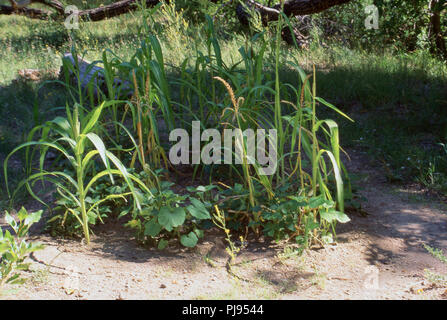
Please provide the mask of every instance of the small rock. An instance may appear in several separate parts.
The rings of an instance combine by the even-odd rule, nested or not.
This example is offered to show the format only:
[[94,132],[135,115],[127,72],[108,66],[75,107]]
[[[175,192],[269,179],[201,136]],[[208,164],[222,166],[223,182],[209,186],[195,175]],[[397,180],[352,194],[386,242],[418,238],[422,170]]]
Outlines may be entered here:
[[41,73],[39,70],[35,69],[24,69],[18,71],[19,76],[27,80],[37,81],[41,79]]

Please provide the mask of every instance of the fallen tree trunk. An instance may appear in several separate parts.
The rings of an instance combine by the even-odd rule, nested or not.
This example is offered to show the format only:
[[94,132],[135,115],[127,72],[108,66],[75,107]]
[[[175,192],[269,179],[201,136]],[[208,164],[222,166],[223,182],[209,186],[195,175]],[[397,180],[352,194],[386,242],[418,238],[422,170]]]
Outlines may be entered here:
[[[92,21],[99,21],[108,18],[114,17],[138,9],[138,7],[135,0],[124,0],[109,5],[104,7],[96,8],[88,10],[80,11],[79,14],[80,18],[86,18]],[[161,1],[155,0],[146,0],[146,7],[154,7]]]
[[[47,19],[51,18],[59,20],[67,18],[70,13],[66,13],[63,4],[56,0],[28,0],[25,5],[21,6],[14,5],[15,1],[11,0],[11,6],[0,5],[0,14],[5,14],[7,15],[16,14],[38,19]],[[306,15],[320,12],[337,5],[344,4],[352,0],[286,0],[283,5],[284,13],[288,16]],[[96,21],[117,16],[138,9],[137,0],[121,0],[106,6],[85,10],[80,10],[78,14],[81,19]],[[256,9],[265,21],[272,21],[277,20],[282,9],[282,4],[278,3],[271,7],[263,5],[253,0],[246,0],[245,2],[248,6]],[[249,14],[245,9],[238,6],[237,15],[242,24],[248,23],[247,14]],[[39,3],[48,7],[55,11],[50,11],[28,7],[26,6],[33,3]],[[159,0],[146,0],[146,7],[153,7],[162,2]],[[214,3],[220,2],[223,0],[207,0]],[[168,4],[169,0],[165,0]]]
[[[278,20],[281,12],[288,16],[300,16],[318,13],[334,6],[349,2],[352,0],[292,0],[282,1],[270,7],[261,4],[254,0],[244,0],[245,6],[239,3],[236,7],[236,15],[242,25],[249,25],[249,23],[252,11],[246,9],[252,9],[257,11],[260,15],[264,24],[269,22]],[[72,12],[66,12],[63,4],[56,0],[26,0],[24,5],[18,7],[16,1],[10,0],[11,6],[0,5],[0,14],[17,14],[38,19],[49,19],[62,20],[68,18]],[[98,21],[124,14],[138,9],[137,0],[121,0],[102,7],[79,11],[77,14],[80,20],[93,21]],[[304,46],[306,42],[297,30],[291,30],[285,27],[282,34],[284,40],[290,44],[292,44],[296,41],[300,46]],[[32,3],[39,3],[48,7],[54,11],[49,11],[26,7]],[[163,1],[157,0],[145,0],[146,7],[154,7]],[[207,0],[214,3],[225,1],[223,0]],[[164,0],[168,4],[170,0]]]
[[[53,0],[32,0],[28,3],[39,3],[47,6],[55,10],[54,12],[40,9],[24,7],[20,7],[0,5],[0,14],[7,15],[16,14],[26,16],[30,18],[46,20],[51,18],[57,20],[65,20],[71,13],[65,13],[65,8],[60,2]],[[136,0],[123,0],[121,1],[115,2],[109,5],[91,9],[81,10],[78,13],[79,18],[83,20],[98,21],[121,15],[138,9],[137,2]],[[146,0],[146,7],[153,7],[161,2],[158,0]]]
[[0,14],[5,15],[12,15],[14,14],[26,16],[30,18],[36,19],[40,19],[45,20],[49,19],[51,12],[39,9],[23,7],[21,8],[15,8],[11,6],[1,5],[0,6]]

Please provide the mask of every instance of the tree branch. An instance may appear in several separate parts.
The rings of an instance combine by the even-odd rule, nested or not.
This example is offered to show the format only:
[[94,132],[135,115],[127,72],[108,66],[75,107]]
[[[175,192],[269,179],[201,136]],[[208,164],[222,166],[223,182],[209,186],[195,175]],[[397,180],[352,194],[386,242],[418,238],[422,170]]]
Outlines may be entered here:
[[[286,0],[283,4],[283,11],[286,16],[300,16],[313,14],[321,12],[334,6],[344,4],[353,0]],[[275,5],[271,6],[265,6],[254,0],[245,0],[246,5],[258,11],[264,23],[278,20],[280,14],[282,10],[282,3],[277,1]],[[238,5],[237,11],[237,15],[240,22],[246,26],[249,22],[249,18],[250,14],[242,5]]]
[[[288,0],[284,2],[284,12],[287,16],[291,16],[306,15],[318,13],[328,9],[334,6],[344,4],[349,2],[352,0]],[[281,8],[281,4],[276,4],[273,8],[280,10]]]
[[39,3],[50,7],[51,8],[55,10],[60,14],[62,15],[66,13],[65,12],[64,5],[60,2],[56,0],[30,0],[29,2]]
[[[24,2],[26,3],[39,3],[47,6],[56,12],[47,11],[39,9],[24,7],[19,7],[15,5],[18,1],[10,0],[12,6],[0,5],[0,14],[5,14],[9,15],[14,14],[24,15],[31,18],[46,19],[50,16],[54,16],[55,19],[61,19],[66,18],[69,14],[65,14],[63,4],[56,0],[32,0]],[[308,15],[320,12],[334,6],[349,2],[352,0],[286,0],[284,3],[284,13],[288,16]],[[97,21],[123,14],[137,9],[136,0],[121,0],[102,7],[79,11],[80,18],[93,21]],[[276,1],[276,4],[271,7],[263,5],[254,0],[244,0],[249,7],[255,8],[261,15],[264,21],[272,21],[277,20],[282,9],[281,2]],[[244,8],[238,7],[237,14],[241,23],[245,24],[248,22],[247,15],[249,15]],[[146,0],[146,7],[152,7],[160,3],[160,0]],[[216,4],[219,0],[207,0]],[[164,1],[169,3],[169,0]]]
[[[97,21],[117,16],[138,9],[138,7],[136,4],[136,0],[122,0],[124,1],[119,1],[109,5],[102,7],[86,10],[80,11],[78,15],[82,18],[86,18],[92,21]],[[154,7],[161,1],[157,0],[146,0],[146,7]],[[168,0],[164,2],[169,2]]]
[[[66,14],[63,4],[56,0],[31,0],[30,3],[39,3],[47,6],[55,10],[54,12],[33,8],[23,7],[19,7],[15,5],[8,6],[4,5],[0,5],[0,14],[7,15],[17,14],[36,19],[47,19],[51,16],[58,20],[63,20],[70,14]],[[136,0],[122,0],[102,7],[84,10],[79,10],[79,17],[86,20],[97,21],[117,16],[137,9]],[[156,5],[161,1],[158,0],[146,0],[146,7],[152,7]],[[12,5],[15,2],[11,0]],[[165,2],[169,2],[169,0],[165,0]]]
[[15,8],[11,6],[1,5],[0,6],[0,15],[9,15],[16,14],[26,16],[30,18],[47,20],[51,14],[51,12],[39,9],[23,7],[24,8]]

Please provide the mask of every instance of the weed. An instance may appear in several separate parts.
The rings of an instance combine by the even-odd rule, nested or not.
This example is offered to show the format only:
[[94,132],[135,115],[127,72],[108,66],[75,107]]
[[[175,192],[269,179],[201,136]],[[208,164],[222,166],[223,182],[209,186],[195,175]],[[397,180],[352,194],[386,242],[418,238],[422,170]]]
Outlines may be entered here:
[[42,214],[42,210],[29,214],[23,206],[17,214],[18,220],[17,222],[7,211],[5,214],[5,220],[15,233],[13,236],[8,229],[4,233],[0,227],[0,292],[1,292],[5,284],[23,284],[26,280],[22,278],[20,272],[29,269],[30,263],[25,262],[26,258],[33,252],[43,249],[43,245],[36,243],[26,241],[25,239],[31,226],[40,220]]

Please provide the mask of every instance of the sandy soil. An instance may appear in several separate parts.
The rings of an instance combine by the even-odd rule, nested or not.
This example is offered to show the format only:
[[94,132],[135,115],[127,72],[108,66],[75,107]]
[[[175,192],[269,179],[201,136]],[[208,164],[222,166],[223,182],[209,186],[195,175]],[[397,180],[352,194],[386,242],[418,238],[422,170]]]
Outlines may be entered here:
[[359,193],[368,200],[363,205],[366,216],[355,213],[351,215],[351,222],[338,228],[338,244],[306,251],[302,256],[295,255],[288,245],[262,241],[251,241],[239,254],[233,271],[238,277],[230,275],[225,266],[228,258],[222,236],[216,231],[209,232],[199,246],[192,250],[178,248],[164,251],[139,247],[131,238],[131,233],[119,224],[109,224],[97,232],[90,247],[83,246],[79,241],[58,239],[38,234],[32,238],[45,244],[47,248],[32,255],[34,270],[26,275],[30,280],[21,288],[9,288],[1,298],[6,299],[275,299],[447,299],[447,288],[432,284],[424,278],[425,269],[447,274],[447,268],[428,254],[423,247],[423,243],[447,250],[447,217],[445,204],[425,196],[415,187],[400,188],[387,183],[380,169],[369,164],[367,158],[359,152],[351,152],[352,161],[348,164],[349,170],[362,175]]

